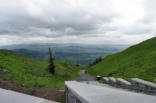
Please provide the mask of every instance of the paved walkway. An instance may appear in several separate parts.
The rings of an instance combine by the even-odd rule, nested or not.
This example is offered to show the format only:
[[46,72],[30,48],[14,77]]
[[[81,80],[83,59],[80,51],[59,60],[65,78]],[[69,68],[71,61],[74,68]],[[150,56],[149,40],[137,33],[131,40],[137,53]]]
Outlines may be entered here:
[[55,102],[40,98],[24,94],[16,92],[9,90],[1,89],[0,87],[0,103],[57,103],[59,102]]
[[83,102],[84,103],[156,103],[156,96],[154,96],[138,93],[122,90],[114,88],[111,88],[107,86],[99,86],[95,84],[97,83],[93,83],[96,85],[91,84],[87,84],[82,82],[70,81],[66,82],[65,81],[66,86],[70,89],[75,96],[79,98],[79,100]]
[[81,76],[76,80],[79,81],[95,81],[95,79],[91,76],[87,74],[85,74],[85,70],[80,70],[79,75]]

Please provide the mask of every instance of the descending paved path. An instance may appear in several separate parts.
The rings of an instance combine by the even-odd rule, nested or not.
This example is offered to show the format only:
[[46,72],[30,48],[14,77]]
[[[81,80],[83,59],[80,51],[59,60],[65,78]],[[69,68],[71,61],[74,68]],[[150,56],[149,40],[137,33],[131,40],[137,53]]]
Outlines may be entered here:
[[95,79],[91,76],[87,74],[85,74],[85,70],[80,70],[79,75],[81,76],[76,80],[79,81],[95,81]]
[[55,102],[40,98],[24,94],[16,92],[9,90],[1,89],[0,87],[0,103],[57,103],[59,102]]
[[76,80],[81,82],[71,81],[65,83],[67,87],[71,90],[76,97],[79,98],[80,101],[84,103],[156,103],[156,96],[146,95],[147,94],[137,93],[133,92],[122,89],[112,87],[108,85],[99,83],[91,76],[87,74],[85,74],[85,70],[81,70],[79,73],[80,76],[81,77]]

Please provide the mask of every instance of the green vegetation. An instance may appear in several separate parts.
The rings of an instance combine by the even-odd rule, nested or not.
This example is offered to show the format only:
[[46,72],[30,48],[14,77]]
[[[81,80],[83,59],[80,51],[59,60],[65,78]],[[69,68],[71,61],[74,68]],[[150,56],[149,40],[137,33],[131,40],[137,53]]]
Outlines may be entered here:
[[96,58],[94,62],[89,65],[89,66],[93,66],[93,65],[97,64],[102,61],[102,57],[97,57],[99,58]]
[[0,50],[0,68],[1,68],[5,69],[8,73],[8,75],[0,75],[0,78],[2,78],[13,81],[14,82],[22,84],[26,87],[32,87],[30,86],[36,87],[40,87],[44,86],[45,87],[60,88],[64,87],[64,81],[67,80],[72,80],[77,78],[78,76],[78,71],[82,68],[62,61],[56,61],[54,62],[56,67],[55,68],[56,73],[55,74],[54,76],[49,73],[48,68],[48,61],[41,61],[30,58],[16,54],[6,50]]
[[156,82],[156,37],[153,38],[131,47],[121,52],[111,55],[107,56],[99,63],[87,69],[87,71],[88,73],[93,75],[96,76],[97,74],[102,76],[106,76],[121,77],[125,79],[130,80],[130,78],[134,78],[137,77],[142,79],[147,80],[154,82]]

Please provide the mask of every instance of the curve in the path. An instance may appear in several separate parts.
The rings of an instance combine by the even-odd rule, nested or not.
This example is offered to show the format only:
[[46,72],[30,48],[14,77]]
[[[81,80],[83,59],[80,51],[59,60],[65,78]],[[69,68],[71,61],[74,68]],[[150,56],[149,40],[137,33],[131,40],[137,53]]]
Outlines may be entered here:
[[91,76],[85,73],[85,70],[80,70],[79,75],[80,77],[76,80],[79,81],[95,81],[95,79]]

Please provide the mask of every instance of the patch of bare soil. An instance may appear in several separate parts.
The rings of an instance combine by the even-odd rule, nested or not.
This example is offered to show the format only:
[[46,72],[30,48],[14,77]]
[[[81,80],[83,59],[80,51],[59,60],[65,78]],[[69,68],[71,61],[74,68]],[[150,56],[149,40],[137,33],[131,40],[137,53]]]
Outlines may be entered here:
[[[64,94],[64,91],[61,91],[57,89],[51,88],[47,88],[43,87],[39,88],[40,87],[27,88],[19,84],[11,82],[12,81],[1,79],[0,77],[0,88],[8,89],[11,90],[27,94],[43,98],[51,100],[60,102],[63,98]],[[0,72],[0,76],[2,74],[1,70]]]
[[60,91],[57,89],[51,88],[47,88],[44,87],[40,88],[35,88],[35,92],[32,94],[35,96],[48,99],[50,100],[61,101],[62,98],[63,100],[64,92],[65,91]]

